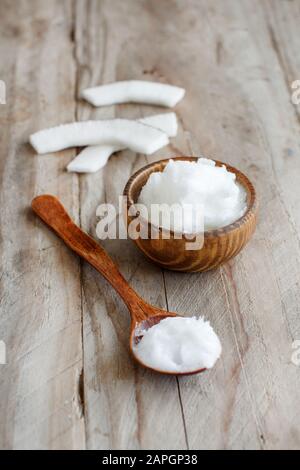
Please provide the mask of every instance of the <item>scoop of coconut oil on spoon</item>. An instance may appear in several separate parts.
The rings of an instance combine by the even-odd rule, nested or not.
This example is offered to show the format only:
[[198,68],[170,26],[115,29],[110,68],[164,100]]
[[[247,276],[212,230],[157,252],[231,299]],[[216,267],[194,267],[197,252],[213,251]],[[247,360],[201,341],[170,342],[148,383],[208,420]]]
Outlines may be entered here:
[[222,348],[218,337],[209,323],[202,318],[188,318],[160,309],[145,302],[129,285],[118,269],[116,265],[102,247],[92,238],[78,227],[72,220],[61,203],[56,197],[49,195],[43,195],[35,198],[32,202],[32,209],[65,243],[71,249],[89,263],[102,274],[123,299],[129,310],[131,318],[130,350],[136,361],[145,367],[164,374],[187,375],[201,372],[212,367],[220,356]]

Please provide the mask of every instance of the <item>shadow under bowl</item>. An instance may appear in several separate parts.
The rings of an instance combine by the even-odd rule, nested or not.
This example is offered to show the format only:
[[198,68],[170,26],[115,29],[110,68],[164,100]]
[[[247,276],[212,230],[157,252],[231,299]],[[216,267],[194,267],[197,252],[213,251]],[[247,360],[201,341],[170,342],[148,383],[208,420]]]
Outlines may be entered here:
[[[202,247],[198,249],[187,249],[187,243],[192,241],[183,235],[180,239],[176,238],[174,232],[170,231],[169,239],[163,238],[163,229],[159,227],[159,237],[151,239],[151,232],[156,229],[147,221],[148,238],[139,237],[133,240],[145,255],[154,262],[164,268],[171,270],[187,272],[199,272],[214,269],[238,254],[250,239],[256,228],[258,207],[255,190],[252,184],[244,174],[235,168],[222,162],[215,160],[217,166],[225,165],[228,170],[236,175],[236,181],[246,190],[247,200],[247,209],[244,215],[233,223],[221,228],[204,232],[204,238]],[[170,158],[152,163],[140,169],[128,180],[123,193],[126,198],[125,214],[127,227],[137,217],[130,215],[130,207],[137,203],[142,188],[146,183],[151,173],[163,171]],[[197,157],[182,156],[171,159],[175,161],[196,161]]]

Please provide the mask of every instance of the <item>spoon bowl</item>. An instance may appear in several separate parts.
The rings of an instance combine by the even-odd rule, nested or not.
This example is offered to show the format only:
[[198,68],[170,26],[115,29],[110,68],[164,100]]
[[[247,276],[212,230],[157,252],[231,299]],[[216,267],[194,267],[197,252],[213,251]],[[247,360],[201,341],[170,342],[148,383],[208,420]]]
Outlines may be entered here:
[[151,305],[146,302],[133,290],[119,271],[116,265],[102,247],[92,238],[86,233],[81,230],[72,220],[59,200],[55,197],[51,195],[42,195],[34,198],[31,205],[34,212],[64,241],[67,246],[93,266],[96,270],[102,274],[123,299],[129,310],[131,317],[130,350],[132,355],[138,363],[145,367],[160,373],[172,375],[188,375],[201,372],[206,369],[199,369],[186,372],[178,372],[155,369],[142,362],[135,353],[133,345],[139,342],[142,338],[142,332],[150,328],[166,318],[179,316],[177,314],[160,309]]
[[136,327],[131,329],[130,340],[130,349],[131,353],[136,361],[142,366],[152,370],[156,372],[161,373],[167,375],[174,375],[178,376],[185,375],[192,375],[203,372],[207,369],[201,368],[183,372],[176,372],[154,368],[145,363],[135,354],[134,345],[138,344],[141,340],[143,336],[143,331],[145,331],[157,324],[162,320],[171,317],[176,317],[181,316],[171,312],[167,312],[163,310],[157,309],[157,313],[151,317],[149,317],[145,320],[137,324]]

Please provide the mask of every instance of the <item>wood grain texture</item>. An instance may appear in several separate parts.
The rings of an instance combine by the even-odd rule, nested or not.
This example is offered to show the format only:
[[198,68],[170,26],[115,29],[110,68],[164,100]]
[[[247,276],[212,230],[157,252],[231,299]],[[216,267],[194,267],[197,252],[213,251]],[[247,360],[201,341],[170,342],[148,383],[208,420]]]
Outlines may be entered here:
[[[0,337],[7,345],[7,366],[0,365],[0,448],[37,448],[152,449],[246,448],[257,449],[300,448],[299,368],[291,362],[293,340],[300,339],[300,271],[299,108],[291,103],[291,82],[300,78],[299,47],[299,1],[263,0],[189,0],[145,1],[134,0],[48,1],[25,1],[2,1],[0,5],[0,78],[7,84],[7,105],[0,105],[1,153],[0,165],[1,249]],[[44,191],[57,195],[81,227],[95,237],[96,207],[103,201],[116,203],[130,175],[144,165],[165,157],[200,153],[229,163],[247,174],[256,187],[260,203],[260,216],[256,234],[238,257],[216,270],[200,274],[166,273],[145,259],[130,240],[104,240],[103,244],[137,292],[152,304],[190,315],[201,313],[211,320],[223,343],[223,357],[208,374],[186,378],[162,377],[140,368],[131,361],[127,342],[130,325],[126,309],[99,274],[75,258],[28,210],[31,199]],[[94,175],[70,175],[63,170],[74,155],[73,150],[38,157],[25,143],[31,131],[76,119],[146,116],[159,110],[151,106],[125,105],[94,109],[76,98],[83,87],[129,78],[157,80],[185,87],[188,93],[176,109],[180,125],[178,136],[162,151],[150,157],[123,151],[113,156],[103,170]]]
[[78,221],[78,180],[62,171],[67,161],[74,154],[73,150],[54,156],[38,157],[27,143],[28,135],[33,131],[61,120],[74,120],[75,71],[70,38],[72,15],[71,2],[15,2],[3,1],[0,5],[1,24],[0,29],[0,78],[5,81],[7,90],[7,105],[0,105],[1,149],[0,169],[1,175],[0,210],[1,222],[1,297],[0,338],[5,341],[7,350],[7,365],[1,365],[0,382],[1,391],[0,414],[0,448],[85,448],[84,426],[79,389],[82,366],[80,276],[78,260],[33,216],[28,205],[29,199],[46,189],[60,196]]
[[[128,314],[122,302],[107,286],[100,276],[84,265],[83,270],[83,310],[85,409],[87,446],[94,449],[121,448],[168,448],[173,449],[186,447],[186,439],[177,379],[172,377],[162,377],[138,367],[131,360],[128,345],[129,323]],[[134,44],[130,37],[139,28],[135,19],[127,10],[133,8],[141,13],[144,7],[134,3],[126,4],[119,1],[112,10],[109,2],[90,2],[87,9],[84,2],[77,4],[76,51],[79,73],[78,81],[80,90],[88,85],[117,80],[136,75],[139,65],[134,66],[134,61],[123,60],[124,42]],[[81,176],[81,225],[95,236],[95,214],[97,206],[102,202],[117,204],[126,182],[133,171],[148,162],[144,156],[125,151],[112,157],[106,167],[95,175]],[[104,240],[100,242],[114,258],[125,276],[136,290],[146,301],[163,308],[167,307],[162,273],[157,267],[144,261],[144,257],[137,252],[130,240]],[[95,109],[81,102],[78,108],[78,119],[113,117],[136,117],[158,112],[157,107],[125,105]],[[176,434],[166,432],[167,429],[176,429]],[[119,67],[125,67],[124,71],[119,71]],[[141,69],[138,76],[144,76]],[[156,400],[151,399],[155,394]]]

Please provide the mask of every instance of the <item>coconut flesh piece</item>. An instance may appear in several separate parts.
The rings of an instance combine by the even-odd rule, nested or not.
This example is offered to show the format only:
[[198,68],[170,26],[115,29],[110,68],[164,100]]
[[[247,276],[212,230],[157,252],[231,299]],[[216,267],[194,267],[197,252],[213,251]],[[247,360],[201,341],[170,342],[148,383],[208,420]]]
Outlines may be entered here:
[[[95,146],[89,146],[84,149],[68,164],[67,169],[70,172],[92,173],[99,170],[105,166],[110,156],[117,151],[124,150],[124,147],[116,145],[99,145]],[[169,137],[176,136],[178,128],[176,114],[172,112],[168,113],[159,114],[144,118],[139,119],[138,122],[154,127],[166,133]]]
[[71,147],[76,147],[101,144],[106,145],[117,145],[124,148],[128,148],[134,152],[143,153],[148,155],[153,153],[165,145],[169,142],[167,134],[155,128],[133,120],[121,119],[112,119],[114,120],[87,121],[70,123],[39,131],[31,135],[29,141],[38,154],[42,154],[59,151]]
[[95,106],[101,106],[125,103],[139,103],[171,107],[175,106],[183,97],[185,93],[184,89],[179,87],[162,83],[136,80],[131,80],[127,81],[121,81],[113,83],[85,89],[81,93],[81,97],[88,101],[90,103]]
[[100,145],[98,146],[89,146],[85,148],[67,165],[67,169],[69,172],[86,173],[94,173],[96,172],[105,166],[110,156],[114,153],[124,149],[123,147],[111,145]]

